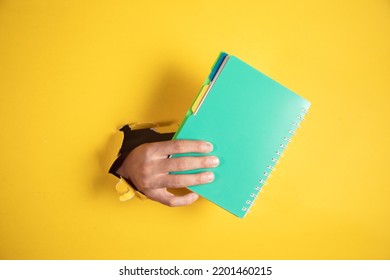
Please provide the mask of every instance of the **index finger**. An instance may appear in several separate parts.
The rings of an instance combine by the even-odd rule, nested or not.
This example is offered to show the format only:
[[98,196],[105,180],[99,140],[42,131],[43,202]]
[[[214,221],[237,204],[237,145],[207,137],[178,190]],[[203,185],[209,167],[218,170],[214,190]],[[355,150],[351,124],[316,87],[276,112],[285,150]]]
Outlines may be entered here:
[[199,140],[169,140],[171,141],[166,141],[155,143],[152,144],[157,145],[158,145],[157,150],[158,148],[158,153],[164,156],[168,156],[173,154],[192,153],[208,153],[212,151],[213,147],[211,143],[205,141]]

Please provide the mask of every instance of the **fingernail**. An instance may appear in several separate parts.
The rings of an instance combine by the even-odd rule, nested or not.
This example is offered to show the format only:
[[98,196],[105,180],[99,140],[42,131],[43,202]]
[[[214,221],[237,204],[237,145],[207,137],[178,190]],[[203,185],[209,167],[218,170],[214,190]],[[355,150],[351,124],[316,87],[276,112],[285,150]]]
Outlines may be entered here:
[[191,199],[194,201],[200,197],[197,195],[198,194],[193,193],[191,195]]
[[215,167],[219,165],[219,158],[214,156],[215,157],[211,157],[208,161],[208,164],[213,167]]
[[205,142],[204,147],[205,152],[211,152],[213,149],[213,145],[209,142]]
[[208,182],[212,182],[214,179],[214,173],[210,172],[209,172],[204,176],[206,177],[206,181]]

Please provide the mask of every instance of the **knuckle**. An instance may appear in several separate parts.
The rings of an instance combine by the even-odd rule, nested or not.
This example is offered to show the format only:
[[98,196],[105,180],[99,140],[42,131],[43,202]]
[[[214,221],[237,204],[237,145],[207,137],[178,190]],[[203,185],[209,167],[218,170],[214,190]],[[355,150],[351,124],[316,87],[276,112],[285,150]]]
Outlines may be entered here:
[[203,157],[201,163],[202,167],[206,167],[210,166],[210,161],[211,161],[209,157]]
[[195,183],[199,185],[199,184],[203,184],[205,180],[204,177],[206,177],[202,174],[197,174],[199,175],[196,175],[195,179]]
[[166,203],[167,206],[172,207],[176,207],[177,205],[177,204],[173,197],[169,199],[168,199]]
[[187,161],[183,158],[184,159],[179,159],[177,162],[177,166],[175,167],[179,170],[184,170],[188,169],[189,165]]
[[173,177],[171,181],[171,187],[177,188],[182,186],[180,178],[179,176],[181,175],[177,175],[173,176]]
[[151,157],[154,153],[155,148],[154,147],[153,143],[146,143],[144,144],[143,144],[139,146],[142,150],[145,157],[147,158]]
[[174,203],[170,200],[166,202],[166,205],[170,207],[174,207]]
[[174,151],[178,153],[182,152],[184,149],[184,143],[181,141],[172,141],[172,146]]

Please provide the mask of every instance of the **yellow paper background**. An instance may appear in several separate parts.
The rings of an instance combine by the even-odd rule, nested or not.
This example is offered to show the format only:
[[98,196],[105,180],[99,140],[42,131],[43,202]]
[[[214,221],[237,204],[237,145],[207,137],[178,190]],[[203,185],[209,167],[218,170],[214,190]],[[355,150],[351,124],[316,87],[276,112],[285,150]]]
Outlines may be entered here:
[[[0,259],[390,259],[390,197],[389,146],[390,102],[390,2],[386,0],[346,1],[87,1],[38,1],[2,0],[0,7]],[[249,216],[240,220],[203,199],[186,208],[171,208],[149,201],[134,200],[120,204],[114,189],[116,178],[105,173],[116,151],[114,132],[124,123],[143,121],[180,121],[199,89],[213,61],[221,50],[234,54],[311,101],[311,111]]]

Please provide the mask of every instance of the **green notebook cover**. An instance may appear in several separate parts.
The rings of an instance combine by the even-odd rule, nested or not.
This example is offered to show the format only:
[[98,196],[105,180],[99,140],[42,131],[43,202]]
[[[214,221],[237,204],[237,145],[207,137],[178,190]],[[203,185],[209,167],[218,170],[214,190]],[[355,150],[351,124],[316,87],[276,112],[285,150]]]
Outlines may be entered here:
[[[221,53],[214,64],[211,72],[176,133],[174,139],[205,140],[213,143],[214,149],[209,155],[214,155],[220,158],[220,166],[209,170],[215,173],[215,181],[209,184],[188,187],[194,192],[241,218],[245,217],[282,153],[310,106],[310,102],[299,96],[285,87],[234,56],[225,53]],[[199,169],[185,172],[175,172],[175,174],[201,172],[209,169]],[[172,157],[186,156],[190,154],[179,154]]]

